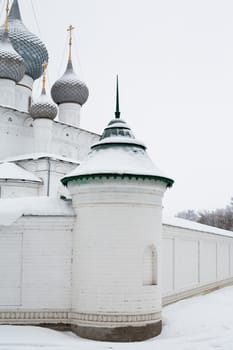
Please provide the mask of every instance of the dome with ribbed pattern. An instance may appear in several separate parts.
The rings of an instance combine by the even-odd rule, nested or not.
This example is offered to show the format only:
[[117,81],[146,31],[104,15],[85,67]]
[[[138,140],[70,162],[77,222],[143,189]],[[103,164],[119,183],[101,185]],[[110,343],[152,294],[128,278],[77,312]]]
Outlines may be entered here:
[[[29,31],[23,23],[21,17],[18,0],[14,0],[10,11],[9,18],[9,36],[13,46],[20,56],[24,59],[26,71],[24,72],[28,75],[34,80],[38,79],[42,74],[42,66],[43,62],[48,61],[48,53],[46,48],[43,42],[34,34]],[[2,39],[4,30],[3,26],[0,30],[0,37]]]
[[63,76],[57,81],[56,81],[52,87],[51,92],[52,97],[55,103],[59,104],[66,103],[76,103],[82,106],[87,100],[89,95],[89,90],[84,82],[80,81],[73,68],[72,62],[70,59],[68,62],[67,68]]
[[46,93],[46,91],[43,87],[41,95],[38,100],[34,103],[32,105],[30,109],[30,113],[32,118],[34,119],[43,118],[48,119],[52,119],[52,120],[56,118],[57,112],[58,112],[57,107],[49,98]]
[[3,35],[0,42],[0,78],[5,79],[9,79],[18,82],[22,79],[25,73],[25,66],[23,58],[15,51],[10,41],[9,36],[7,31],[4,31]]

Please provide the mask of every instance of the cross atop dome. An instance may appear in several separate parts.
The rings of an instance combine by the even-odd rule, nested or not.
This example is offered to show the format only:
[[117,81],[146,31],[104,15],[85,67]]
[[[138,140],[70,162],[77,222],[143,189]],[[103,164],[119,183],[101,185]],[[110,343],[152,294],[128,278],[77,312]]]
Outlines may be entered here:
[[71,25],[70,24],[67,30],[69,33],[69,61],[72,61],[72,50],[73,38],[72,34],[74,29],[76,28]]

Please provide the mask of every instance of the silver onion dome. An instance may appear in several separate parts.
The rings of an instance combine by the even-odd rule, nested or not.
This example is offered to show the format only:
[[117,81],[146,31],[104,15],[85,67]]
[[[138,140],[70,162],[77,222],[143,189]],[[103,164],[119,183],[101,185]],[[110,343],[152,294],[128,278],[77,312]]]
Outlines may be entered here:
[[14,80],[12,81],[18,82],[22,79],[25,73],[25,66],[23,58],[15,51],[13,47],[9,38],[8,31],[4,30],[0,43],[0,78]]
[[82,106],[87,100],[89,95],[89,90],[84,82],[80,81],[73,68],[72,61],[69,59],[66,71],[60,79],[56,81],[52,87],[51,92],[52,97],[55,103],[59,104],[66,103],[76,103]]
[[[48,53],[46,48],[43,42],[35,35],[28,30],[22,21],[19,7],[18,0],[14,0],[10,11],[9,18],[9,36],[14,48],[24,60],[26,69],[25,73],[31,77],[35,80],[42,75],[42,64],[44,61],[48,61]],[[0,30],[0,38],[3,36],[4,30],[2,27]]]
[[56,116],[58,111],[57,108],[57,107],[47,96],[45,88],[44,89],[43,87],[42,92],[38,100],[34,103],[32,105],[30,109],[30,114],[33,119],[43,118],[48,119],[55,119]]

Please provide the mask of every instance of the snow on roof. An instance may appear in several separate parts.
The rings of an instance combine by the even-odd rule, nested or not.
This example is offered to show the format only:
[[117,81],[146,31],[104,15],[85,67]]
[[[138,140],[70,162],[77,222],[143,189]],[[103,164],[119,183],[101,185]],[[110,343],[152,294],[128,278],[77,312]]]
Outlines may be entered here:
[[64,179],[78,176],[82,175],[99,174],[121,174],[142,175],[162,177],[166,177],[153,163],[147,154],[143,149],[139,149],[138,147],[128,146],[123,147],[119,146],[116,146],[103,149],[93,149],[86,161],[84,162],[78,167],[73,171],[67,175]]
[[77,160],[72,158],[67,158],[56,154],[44,153],[34,153],[30,154],[18,155],[13,157],[9,157],[1,161],[0,162],[1,163],[6,162],[10,162],[15,161],[15,162],[23,160],[36,160],[44,158],[49,158],[53,160],[58,160],[76,164],[77,164],[81,163]]
[[226,230],[207,225],[202,224],[188,220],[180,218],[174,217],[164,217],[163,220],[163,224],[166,225],[182,228],[197,231],[203,232],[210,233],[217,235],[227,236],[232,238],[233,236],[233,232]]
[[0,226],[9,226],[11,225],[22,216],[75,216],[72,206],[71,202],[68,202],[61,199],[56,198],[42,197],[26,197],[24,198],[14,198],[0,199]]
[[37,182],[41,183],[42,181],[41,179],[32,173],[27,171],[21,167],[13,163],[3,163],[1,164],[0,165],[0,180],[4,179],[7,180],[15,180],[28,181]]

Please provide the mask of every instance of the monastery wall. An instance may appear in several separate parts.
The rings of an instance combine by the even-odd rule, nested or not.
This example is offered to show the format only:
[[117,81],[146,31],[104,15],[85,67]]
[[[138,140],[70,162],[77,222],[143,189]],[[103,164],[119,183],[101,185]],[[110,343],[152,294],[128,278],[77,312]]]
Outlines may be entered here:
[[208,226],[188,222],[187,227],[180,227],[165,223],[163,226],[163,261],[162,265],[163,269],[162,275],[163,281],[163,303],[166,304],[197,294],[229,284],[233,282],[233,233],[215,228],[210,227],[210,232],[204,232],[208,230]]
[[74,217],[37,217],[27,216],[18,220],[15,224],[8,227],[0,226],[0,254],[1,258],[0,271],[0,324],[8,323],[17,324],[61,323],[67,323],[68,313],[71,307],[71,268],[72,246],[72,229]]
[[[11,226],[0,226],[0,254],[1,258],[0,271],[0,324],[43,324],[60,323],[66,324],[70,322],[72,308],[71,303],[72,290],[73,232],[73,227],[75,219],[73,216],[23,216]],[[165,222],[163,226],[163,250],[162,269],[163,305],[197,294],[203,293],[228,284],[233,283],[233,236],[227,231],[187,222],[187,227],[178,227],[178,225]],[[119,268],[124,269],[120,261],[122,253],[119,249]],[[103,252],[108,248],[103,243]],[[112,298],[109,294],[106,304]]]

